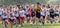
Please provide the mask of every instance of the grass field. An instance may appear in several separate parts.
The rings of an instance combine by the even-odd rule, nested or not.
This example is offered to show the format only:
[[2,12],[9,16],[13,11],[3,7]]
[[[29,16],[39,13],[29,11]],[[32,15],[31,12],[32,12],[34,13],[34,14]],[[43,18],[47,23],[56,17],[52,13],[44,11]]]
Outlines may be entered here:
[[[40,26],[42,25],[38,23],[38,28],[60,28],[60,23],[52,23],[54,24],[49,23],[45,23],[45,25],[44,26]],[[18,26],[18,28],[37,28],[36,23],[33,27],[31,24],[24,23],[24,27]],[[3,28],[3,24],[0,23],[0,28]],[[10,25],[8,25],[8,28],[10,28]],[[15,26],[15,24],[13,28],[17,28]]]

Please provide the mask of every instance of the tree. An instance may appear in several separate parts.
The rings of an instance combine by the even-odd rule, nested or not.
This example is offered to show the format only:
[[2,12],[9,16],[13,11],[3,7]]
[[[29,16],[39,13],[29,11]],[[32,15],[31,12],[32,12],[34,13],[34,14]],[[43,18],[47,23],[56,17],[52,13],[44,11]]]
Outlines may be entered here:
[[44,4],[49,0],[0,0],[0,4],[8,5],[12,4],[10,5],[18,4],[22,4],[33,3],[35,4],[37,2],[41,2],[39,3]]

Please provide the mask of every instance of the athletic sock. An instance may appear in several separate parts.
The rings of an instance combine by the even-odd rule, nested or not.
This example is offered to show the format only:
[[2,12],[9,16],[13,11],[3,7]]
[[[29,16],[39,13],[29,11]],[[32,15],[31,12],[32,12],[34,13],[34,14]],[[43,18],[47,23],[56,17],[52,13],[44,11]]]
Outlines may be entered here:
[[53,22],[54,21],[50,21],[52,25]]
[[6,24],[4,23],[6,22],[3,22],[4,28],[7,28]]
[[42,22],[42,26],[44,26],[44,22]]

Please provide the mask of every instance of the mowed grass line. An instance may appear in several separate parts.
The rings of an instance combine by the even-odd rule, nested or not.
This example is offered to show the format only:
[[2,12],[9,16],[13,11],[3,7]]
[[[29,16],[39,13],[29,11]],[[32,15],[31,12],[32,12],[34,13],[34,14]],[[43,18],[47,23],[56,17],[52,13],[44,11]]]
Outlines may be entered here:
[[[42,27],[40,23],[38,23],[38,28],[60,28],[60,23],[52,23],[54,24],[49,23],[45,23],[44,27],[43,25]],[[25,23],[24,26],[24,27],[19,26],[18,28],[37,28],[36,24],[33,26],[30,24]],[[3,24],[1,22],[0,24],[0,28],[3,28]],[[8,28],[10,28],[10,25],[8,25]],[[14,24],[13,28],[16,28]]]

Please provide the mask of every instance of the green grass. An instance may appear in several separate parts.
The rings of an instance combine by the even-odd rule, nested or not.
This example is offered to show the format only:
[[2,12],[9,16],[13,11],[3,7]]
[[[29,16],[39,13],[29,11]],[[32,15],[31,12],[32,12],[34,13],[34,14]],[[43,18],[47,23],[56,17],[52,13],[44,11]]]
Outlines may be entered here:
[[[43,25],[42,27],[38,22],[38,27],[41,28],[60,28],[60,23],[52,23],[54,24],[49,23],[45,23],[44,27]],[[33,26],[30,24],[25,23],[24,26],[24,27],[19,26],[18,28],[37,28],[36,24]],[[3,24],[0,23],[0,28],[3,28]],[[8,25],[8,28],[10,28],[10,25]],[[15,24],[13,28],[17,28],[15,26]]]

